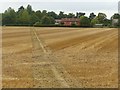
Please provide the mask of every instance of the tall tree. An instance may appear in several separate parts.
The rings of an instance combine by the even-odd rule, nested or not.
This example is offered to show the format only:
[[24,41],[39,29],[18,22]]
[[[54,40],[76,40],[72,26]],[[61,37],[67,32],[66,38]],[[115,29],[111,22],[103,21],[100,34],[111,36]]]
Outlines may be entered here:
[[111,24],[111,20],[107,19],[104,19],[104,21],[103,25],[106,26],[110,26]]
[[104,23],[104,21],[107,17],[107,15],[103,13],[98,13],[98,16],[97,16],[100,23]]
[[20,15],[18,19],[21,25],[22,24],[25,25],[23,24],[27,25],[25,24],[29,25],[30,23],[30,16],[27,10],[25,8],[24,10],[21,14],[21,17]]
[[53,19],[58,19],[58,17],[56,13],[52,11],[50,12],[48,12],[48,16],[55,18]]
[[42,16],[47,16],[47,10],[43,10],[42,12]]
[[46,16],[43,16],[41,20],[41,24],[45,25],[54,24],[54,18]]
[[35,14],[39,19],[39,21],[42,17],[43,16],[40,10],[39,10],[35,12]]
[[[115,26],[120,27],[120,14],[116,13],[111,17],[111,19],[112,25]],[[114,19],[118,19],[118,23],[117,20],[116,23]]]
[[0,26],[2,26],[2,13],[0,13]]
[[15,24],[16,22],[16,14],[15,10],[10,7],[4,12],[3,17],[3,24]]
[[90,26],[90,19],[89,18],[85,16],[81,16],[80,19],[80,26],[86,27]]
[[31,13],[33,14],[30,14],[30,25],[32,25],[36,23],[36,22],[40,22],[40,20],[35,13]]
[[25,8],[22,6],[19,8],[18,9],[17,13],[18,13],[22,12]]
[[95,17],[95,18],[91,20],[91,26],[94,26],[95,24],[99,24],[99,22],[98,17]]
[[85,15],[85,13],[79,12],[77,12],[76,15],[77,18],[81,18],[80,17]]
[[97,16],[93,13],[90,13],[89,19],[91,20],[95,18]]
[[64,18],[65,17],[64,12],[60,11],[59,15],[59,19]]
[[31,14],[32,12],[32,6],[30,5],[28,5],[27,8],[28,13]]
[[74,18],[75,16],[75,14],[71,13],[70,12],[67,16],[67,18]]
[[55,19],[53,17],[49,17],[50,21],[50,24],[55,24]]
[[116,19],[120,18],[120,14],[116,13],[110,18],[115,19]]

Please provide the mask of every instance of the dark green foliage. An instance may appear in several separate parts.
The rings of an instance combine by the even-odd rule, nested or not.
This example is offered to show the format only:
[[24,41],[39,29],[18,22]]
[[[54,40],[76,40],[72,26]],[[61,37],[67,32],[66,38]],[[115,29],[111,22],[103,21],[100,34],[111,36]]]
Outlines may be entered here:
[[39,10],[35,12],[35,14],[39,19],[39,21],[42,17],[43,16],[40,10]]
[[[116,13],[111,17],[112,25],[114,27],[120,27],[120,14]],[[118,22],[116,23],[114,23],[114,19],[116,19],[117,20],[118,18]]]
[[3,22],[1,23],[6,24],[15,24],[16,22],[16,11],[15,13],[14,9],[10,8],[7,8],[9,9],[5,11],[2,18],[3,20],[2,19]]
[[43,16],[41,20],[41,24],[47,25],[48,24],[54,24],[55,22],[54,18],[46,16]]
[[106,14],[103,13],[99,13],[98,16],[97,16],[100,23],[104,23],[104,21],[107,17]]
[[53,19],[58,19],[58,16],[55,12],[51,11],[53,12],[48,12],[48,16],[55,18]]
[[81,16],[80,19],[80,26],[85,27],[89,27],[90,25],[90,19],[89,18],[85,16]]
[[120,27],[120,17],[119,15],[118,24],[119,29]]
[[74,18],[75,16],[75,14],[71,13],[70,12],[67,16],[67,18]]
[[36,26],[42,25],[41,24],[41,22],[37,22],[33,25]]
[[22,13],[20,15],[18,19],[18,21],[19,23],[24,25],[25,24],[30,24],[30,15],[26,9],[24,9]]
[[95,18],[91,20],[91,26],[94,26],[95,24],[99,24],[99,21],[97,17],[95,17]]
[[[90,13],[90,14],[89,18],[85,16],[85,13],[79,12],[76,13],[76,15],[72,13],[65,14],[64,12],[60,11],[59,14],[57,14],[53,11],[49,12],[46,11],[48,10],[39,11],[41,10],[36,11],[32,10],[32,6],[30,5],[28,5],[25,9],[23,6],[19,6],[21,7],[16,11],[10,7],[3,13],[1,14],[2,16],[2,18],[0,18],[0,21],[2,21],[2,25],[13,25],[17,26],[18,25],[22,25],[26,26],[33,25],[46,26],[44,25],[53,26],[58,26],[53,24],[55,24],[55,19],[70,18],[80,18],[80,26],[85,27],[92,26],[96,24],[103,24],[104,26],[108,26],[113,25],[110,23],[112,23],[112,19],[119,19],[119,21],[116,26],[120,26],[120,15],[118,14],[114,14],[111,19],[111,20],[107,19],[107,18],[106,14],[102,13],[99,13],[97,17],[94,13]],[[74,22],[73,24],[72,22],[72,26],[75,26]],[[61,23],[60,25],[61,27],[63,23]]]
[[30,23],[31,25],[35,24],[35,23],[40,21],[40,20],[35,14],[31,14],[30,17]]
[[19,13],[24,10],[24,7],[22,6],[18,9],[17,13]]
[[95,18],[97,16],[93,13],[90,13],[89,19],[91,20]]
[[41,12],[40,10],[36,11],[36,12],[32,10],[32,6],[30,5],[28,5],[27,8],[25,8],[22,6],[18,9],[19,10],[15,12],[14,9],[10,8],[12,7],[7,8],[9,9],[5,11],[2,15],[2,24],[5,25],[32,25],[36,23],[36,22],[40,22],[40,24],[53,24],[55,23],[55,19],[59,18],[58,17],[58,15],[54,12],[48,12],[48,14],[46,10],[44,10]]
[[2,26],[2,13],[0,13],[0,26]]
[[85,13],[79,12],[77,12],[76,15],[77,18],[81,18],[80,17],[85,15]]
[[27,8],[28,13],[31,14],[32,14],[32,6],[30,5],[28,5]]
[[116,13],[110,18],[116,19],[120,18],[120,14]]
[[110,26],[111,24],[111,20],[107,19],[104,19],[103,25],[106,26]]
[[60,12],[58,16],[59,19],[64,18],[65,18],[65,16],[64,12],[60,11]]

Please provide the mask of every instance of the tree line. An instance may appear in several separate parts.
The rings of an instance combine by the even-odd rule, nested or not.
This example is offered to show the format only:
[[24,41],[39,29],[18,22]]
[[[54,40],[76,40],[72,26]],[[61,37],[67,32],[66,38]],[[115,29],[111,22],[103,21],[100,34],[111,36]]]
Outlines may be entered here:
[[[85,16],[85,13],[79,12],[78,12],[75,14],[71,13],[65,14],[64,12],[60,11],[59,14],[57,14],[53,11],[47,12],[47,10],[40,11],[40,10],[35,11],[33,10],[31,5],[28,5],[27,8],[25,8],[22,6],[16,11],[10,7],[6,10],[4,11],[6,12],[2,13],[2,25],[54,25],[55,23],[55,19],[70,18],[80,18],[80,25],[83,26],[92,26],[96,24],[103,24],[105,26],[111,26],[112,22],[112,17],[113,18],[115,19],[120,18],[120,15],[118,14],[114,14],[111,18],[111,19],[107,19],[107,15],[104,13],[98,13],[98,15],[93,14],[95,13],[90,13],[89,17]],[[120,24],[115,25],[117,26]]]

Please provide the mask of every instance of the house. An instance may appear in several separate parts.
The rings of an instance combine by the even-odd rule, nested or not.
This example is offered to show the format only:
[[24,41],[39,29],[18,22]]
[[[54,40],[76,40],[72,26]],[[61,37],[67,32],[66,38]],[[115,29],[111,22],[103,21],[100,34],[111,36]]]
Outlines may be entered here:
[[112,26],[113,26],[117,24],[118,24],[118,19],[112,19]]
[[67,26],[78,25],[79,27],[80,23],[80,19],[78,18],[63,18],[62,17],[61,22],[64,26]]
[[60,24],[66,26],[70,26],[75,25],[79,26],[80,24],[80,19],[78,18],[63,18],[60,20],[56,20],[56,23],[54,24]]

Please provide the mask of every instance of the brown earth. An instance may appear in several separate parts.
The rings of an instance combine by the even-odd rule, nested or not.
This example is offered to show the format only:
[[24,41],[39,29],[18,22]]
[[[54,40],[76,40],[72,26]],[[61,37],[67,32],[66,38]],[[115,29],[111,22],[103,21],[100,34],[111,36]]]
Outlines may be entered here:
[[30,88],[28,87],[35,88],[41,88],[48,87],[46,88],[52,87],[57,88],[55,87],[62,88],[71,88],[69,87],[78,88],[95,88],[93,87],[102,88],[100,87],[108,88],[106,87],[113,88],[118,87],[118,30],[113,28],[49,28],[41,27],[43,28],[35,27],[37,28],[27,27],[3,27],[2,34],[3,34],[2,43],[3,54],[2,64],[3,76],[2,83],[4,88]]

